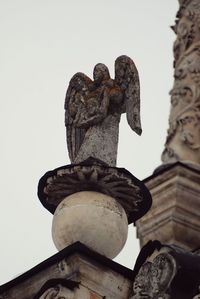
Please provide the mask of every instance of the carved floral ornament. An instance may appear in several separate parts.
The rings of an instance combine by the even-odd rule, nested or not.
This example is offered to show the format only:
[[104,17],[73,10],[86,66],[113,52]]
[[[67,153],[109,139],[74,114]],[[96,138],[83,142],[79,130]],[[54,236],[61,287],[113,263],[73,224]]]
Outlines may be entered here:
[[174,258],[170,254],[164,253],[160,253],[152,260],[148,259],[142,266],[139,271],[135,279],[133,286],[133,294],[131,299],[170,299],[170,285],[176,273],[177,269],[176,262]]
[[38,188],[38,195],[43,205],[52,213],[54,213],[56,208],[62,201],[66,197],[74,193],[89,190],[103,193],[116,199],[126,211],[129,223],[131,223],[139,218],[147,212],[150,207],[152,202],[150,193],[146,187],[128,171],[122,168],[109,167],[96,159],[89,159],[78,165],[70,165],[61,167],[46,173],[40,180]]

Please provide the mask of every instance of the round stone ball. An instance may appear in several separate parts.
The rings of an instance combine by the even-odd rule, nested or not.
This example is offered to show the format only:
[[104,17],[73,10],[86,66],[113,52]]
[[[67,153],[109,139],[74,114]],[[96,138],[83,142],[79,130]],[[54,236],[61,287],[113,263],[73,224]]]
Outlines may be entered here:
[[117,256],[123,247],[126,241],[128,232],[128,222],[126,214],[122,206],[113,198],[107,195],[101,193],[90,191],[81,191],[73,194],[63,199],[61,203],[57,207],[54,214],[52,225],[52,238],[57,249],[60,250],[78,241],[79,241],[91,249],[111,259]]

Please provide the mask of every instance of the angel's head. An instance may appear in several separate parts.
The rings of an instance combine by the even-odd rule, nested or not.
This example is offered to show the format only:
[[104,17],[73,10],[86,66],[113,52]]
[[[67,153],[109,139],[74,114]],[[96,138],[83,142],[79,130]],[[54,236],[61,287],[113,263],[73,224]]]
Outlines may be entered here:
[[110,79],[110,76],[109,71],[106,65],[102,64],[103,63],[98,63],[94,68],[93,75],[94,81],[96,84],[100,84],[102,81]]

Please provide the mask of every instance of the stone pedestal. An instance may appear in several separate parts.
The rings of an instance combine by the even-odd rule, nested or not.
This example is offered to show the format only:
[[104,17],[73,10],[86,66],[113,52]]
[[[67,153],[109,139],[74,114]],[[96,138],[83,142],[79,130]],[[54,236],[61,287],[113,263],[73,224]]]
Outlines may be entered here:
[[187,250],[191,250],[199,247],[200,241],[200,224],[199,220],[200,202],[200,170],[194,168],[182,163],[178,162],[157,171],[156,173],[144,180],[144,182],[150,191],[153,199],[153,203],[149,212],[139,220],[136,222],[137,230],[137,236],[140,240],[141,247],[149,240],[158,240],[165,244],[172,244],[177,245]]
[[60,167],[48,172],[40,179],[38,187],[38,195],[41,202],[54,216],[53,218],[52,233],[53,240],[58,250],[60,250],[78,241],[87,246],[91,249],[109,258],[114,258],[122,249],[126,241],[128,229],[128,224],[134,222],[145,214],[149,210],[152,201],[150,193],[143,182],[140,181],[124,168],[110,167],[103,162],[93,158],[91,158],[79,164],[67,165]]

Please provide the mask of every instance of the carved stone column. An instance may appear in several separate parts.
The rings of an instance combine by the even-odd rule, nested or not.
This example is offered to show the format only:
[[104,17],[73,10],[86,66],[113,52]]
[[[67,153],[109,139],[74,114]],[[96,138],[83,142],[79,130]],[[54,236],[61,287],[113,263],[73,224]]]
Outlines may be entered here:
[[200,202],[199,198],[200,190],[200,88],[200,0],[179,0],[180,8],[177,14],[177,18],[173,29],[177,35],[174,45],[174,85],[171,91],[171,108],[169,120],[169,128],[164,151],[162,155],[163,164],[157,169],[153,175],[144,180],[151,193],[153,199],[153,203],[150,210],[141,220],[137,221],[137,231],[138,237],[142,246],[149,240],[158,240],[166,244],[175,244],[188,250],[194,249],[200,245],[200,227],[199,218]]
[[174,76],[175,80],[174,85],[170,93],[171,95],[171,108],[169,120],[169,126],[165,149],[162,155],[162,161],[165,163],[172,163],[176,161],[182,161],[200,166],[200,0],[184,0],[180,1],[180,8],[177,15],[176,25],[172,27],[177,35],[177,38],[174,44],[174,65],[175,69]]

